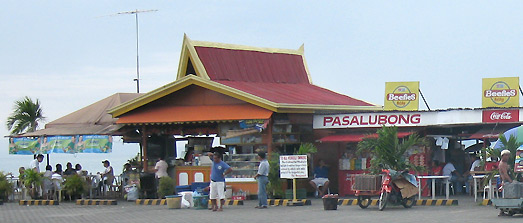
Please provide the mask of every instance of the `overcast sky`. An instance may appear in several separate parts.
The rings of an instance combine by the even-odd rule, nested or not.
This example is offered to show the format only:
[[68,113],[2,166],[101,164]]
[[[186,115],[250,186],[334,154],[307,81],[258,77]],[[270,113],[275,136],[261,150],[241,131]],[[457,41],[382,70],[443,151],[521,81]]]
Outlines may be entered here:
[[[0,134],[7,135],[5,122],[12,109],[13,101],[26,96],[40,99],[48,122],[54,120],[117,92],[135,92],[136,59],[135,50],[135,18],[131,15],[106,16],[125,11],[156,9],[160,11],[139,15],[140,39],[141,91],[146,92],[175,80],[183,34],[194,40],[230,43],[263,47],[296,49],[305,43],[305,54],[314,84],[360,99],[378,104],[383,104],[385,81],[420,81],[420,87],[432,108],[481,107],[481,79],[487,77],[520,76],[523,70],[523,1],[302,1],[226,1],[127,1],[4,1],[0,10],[0,89],[2,93],[0,104]],[[7,140],[1,138],[0,157],[7,157]],[[426,109],[422,102],[419,109]]]

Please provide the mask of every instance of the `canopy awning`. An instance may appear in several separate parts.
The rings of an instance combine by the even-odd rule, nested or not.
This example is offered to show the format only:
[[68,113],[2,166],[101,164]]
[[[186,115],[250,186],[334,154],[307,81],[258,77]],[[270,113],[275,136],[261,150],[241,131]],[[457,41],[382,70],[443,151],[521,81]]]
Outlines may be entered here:
[[[353,134],[333,135],[327,136],[320,139],[319,142],[323,143],[326,142],[359,142],[363,140],[365,138],[378,138],[378,134],[374,133],[375,134]],[[415,132],[398,132],[398,138],[403,138],[414,133]]]
[[112,95],[76,111],[51,122],[45,125],[45,129],[38,130],[34,132],[27,133],[12,137],[23,137],[54,136],[88,135],[111,135],[118,134],[117,130],[121,127],[115,123],[117,119],[112,117],[107,111],[112,108],[142,95],[137,93],[117,93]]
[[174,123],[199,122],[225,121],[255,119],[269,119],[273,112],[254,105],[247,104],[245,105],[220,105],[198,106],[172,106],[156,107],[153,109],[148,109],[138,110],[126,114],[119,117],[117,124],[159,124]]
[[509,126],[501,126],[489,127],[485,127],[479,130],[475,133],[467,137],[469,139],[497,139],[501,133],[502,133],[514,126],[511,125]]

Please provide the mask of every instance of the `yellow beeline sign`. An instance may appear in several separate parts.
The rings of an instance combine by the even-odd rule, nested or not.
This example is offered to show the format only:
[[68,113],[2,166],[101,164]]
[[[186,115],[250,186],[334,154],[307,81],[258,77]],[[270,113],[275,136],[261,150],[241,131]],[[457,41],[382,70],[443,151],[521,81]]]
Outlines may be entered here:
[[405,110],[414,111],[419,109],[419,81],[414,82],[385,82],[385,93],[384,110]]
[[495,107],[519,107],[519,96],[518,92],[519,84],[519,77],[504,77],[500,78],[483,78],[482,85],[482,108]]

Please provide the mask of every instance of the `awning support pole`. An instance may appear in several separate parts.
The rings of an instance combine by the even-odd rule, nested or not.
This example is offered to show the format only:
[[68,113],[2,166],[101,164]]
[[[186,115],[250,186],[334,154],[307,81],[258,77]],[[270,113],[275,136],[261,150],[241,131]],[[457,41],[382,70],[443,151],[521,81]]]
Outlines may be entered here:
[[421,93],[421,89],[418,89],[419,92],[421,97],[422,97],[423,100],[428,110],[431,111],[431,110],[422,92]]
[[142,157],[143,171],[146,172],[148,171],[147,153],[147,143],[148,133],[146,132],[146,128],[144,125],[142,128],[141,135],[142,139],[141,140],[142,148],[142,152],[143,156]]

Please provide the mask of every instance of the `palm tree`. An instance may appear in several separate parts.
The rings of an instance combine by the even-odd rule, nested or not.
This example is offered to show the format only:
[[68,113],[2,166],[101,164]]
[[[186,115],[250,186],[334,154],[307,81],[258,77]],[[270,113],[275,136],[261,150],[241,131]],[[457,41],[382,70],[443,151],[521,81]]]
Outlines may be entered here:
[[11,134],[19,134],[23,133],[36,131],[39,123],[45,119],[43,115],[41,106],[39,100],[34,101],[27,96],[22,99],[15,101],[14,111],[7,119],[7,127]]
[[416,134],[412,134],[405,139],[401,140],[397,137],[398,128],[394,126],[390,127],[383,127],[377,131],[378,138],[374,138],[370,137],[366,138],[358,144],[358,152],[366,151],[371,153],[375,156],[371,161],[371,166],[370,168],[373,173],[380,173],[382,169],[390,169],[398,171],[409,170],[421,171],[423,168],[412,164],[408,160],[407,153],[410,149],[414,149],[416,145],[422,145],[426,144],[423,138],[421,138]]

